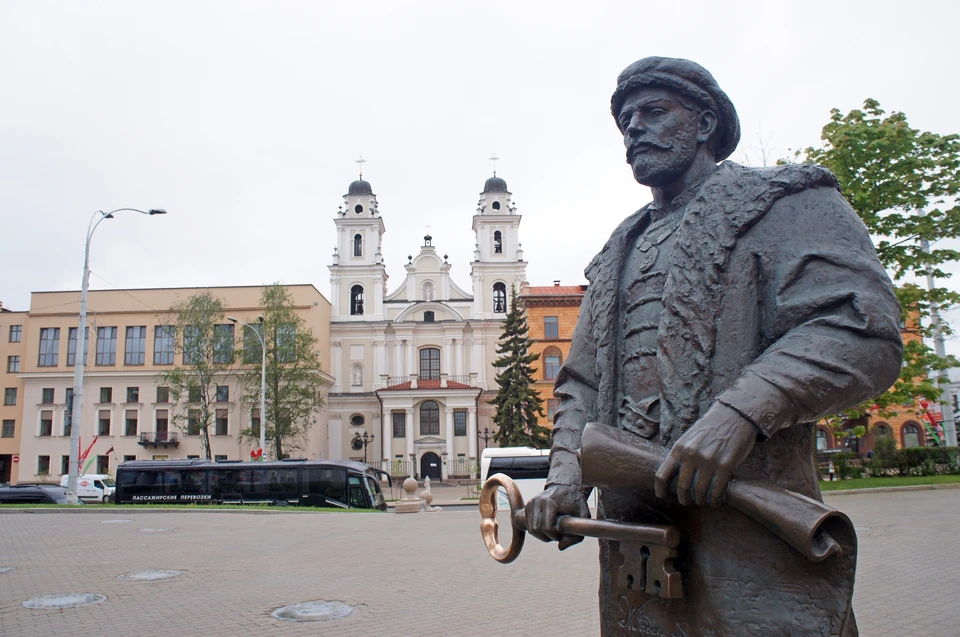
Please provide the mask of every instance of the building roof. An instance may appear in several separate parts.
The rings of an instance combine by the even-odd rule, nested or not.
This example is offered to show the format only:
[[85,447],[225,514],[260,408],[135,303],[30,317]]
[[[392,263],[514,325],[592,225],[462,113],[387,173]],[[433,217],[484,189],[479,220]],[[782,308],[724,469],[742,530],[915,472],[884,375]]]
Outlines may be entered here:
[[552,286],[534,286],[525,289],[521,295],[523,297],[556,296],[582,296],[586,290],[587,285],[578,285],[568,286],[554,285]]
[[504,179],[501,178],[494,175],[494,176],[486,180],[482,194],[493,193],[508,193],[507,184]]
[[348,196],[372,196],[373,194],[372,187],[370,183],[363,179],[359,179],[350,183],[348,190]]

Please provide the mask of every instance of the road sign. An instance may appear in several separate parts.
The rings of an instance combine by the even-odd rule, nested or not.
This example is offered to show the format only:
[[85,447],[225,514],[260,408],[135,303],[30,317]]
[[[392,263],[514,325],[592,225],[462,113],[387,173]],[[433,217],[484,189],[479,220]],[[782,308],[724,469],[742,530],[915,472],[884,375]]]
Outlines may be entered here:
[[20,459],[19,455],[14,455],[12,459],[13,463],[19,463]]

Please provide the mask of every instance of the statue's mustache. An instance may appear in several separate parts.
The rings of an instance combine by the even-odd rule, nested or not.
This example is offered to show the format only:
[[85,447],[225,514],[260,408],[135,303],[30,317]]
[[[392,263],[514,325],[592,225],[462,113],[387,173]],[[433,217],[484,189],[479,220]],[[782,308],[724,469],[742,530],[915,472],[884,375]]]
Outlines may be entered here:
[[636,143],[630,146],[627,153],[628,160],[632,161],[637,155],[650,149],[667,150],[671,150],[673,147],[673,143],[663,143],[651,141],[645,141]]

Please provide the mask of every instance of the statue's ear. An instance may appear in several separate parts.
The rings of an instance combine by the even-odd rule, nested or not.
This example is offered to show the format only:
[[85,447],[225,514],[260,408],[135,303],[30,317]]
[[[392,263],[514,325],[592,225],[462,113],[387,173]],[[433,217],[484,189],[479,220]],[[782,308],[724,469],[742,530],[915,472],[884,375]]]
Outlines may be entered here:
[[706,109],[701,112],[698,125],[698,134],[697,139],[698,143],[706,143],[717,128],[718,119],[715,113],[711,110]]

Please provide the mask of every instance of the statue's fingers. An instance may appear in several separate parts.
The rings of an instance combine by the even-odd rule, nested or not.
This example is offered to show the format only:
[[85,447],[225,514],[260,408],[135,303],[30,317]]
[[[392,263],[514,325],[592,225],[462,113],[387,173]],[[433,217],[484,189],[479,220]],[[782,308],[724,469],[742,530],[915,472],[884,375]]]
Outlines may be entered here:
[[557,525],[557,503],[552,499],[547,499],[543,504],[544,508],[543,525],[542,529],[545,535],[552,541],[560,541],[562,534]]
[[707,496],[714,477],[714,473],[708,469],[701,468],[696,473],[691,489],[695,503],[699,506],[704,506],[707,502]]
[[535,498],[525,506],[525,515],[527,522],[527,531],[530,535],[539,540],[545,542],[551,541],[549,537],[542,532],[542,525],[544,516],[542,507],[543,503],[541,499]]
[[655,478],[655,492],[657,497],[662,499],[666,498],[669,484],[679,465],[679,462],[672,451],[663,462],[657,472]]
[[559,544],[559,550],[564,550],[569,547],[579,543],[583,541],[584,537],[582,536],[577,536],[565,535],[560,539]]
[[697,466],[688,460],[681,465],[678,476],[678,499],[681,505],[685,506],[689,506],[692,501],[691,489]]
[[722,498],[731,476],[731,472],[724,468],[722,468],[717,471],[710,489],[709,502],[710,506],[715,507],[719,507],[722,502]]

